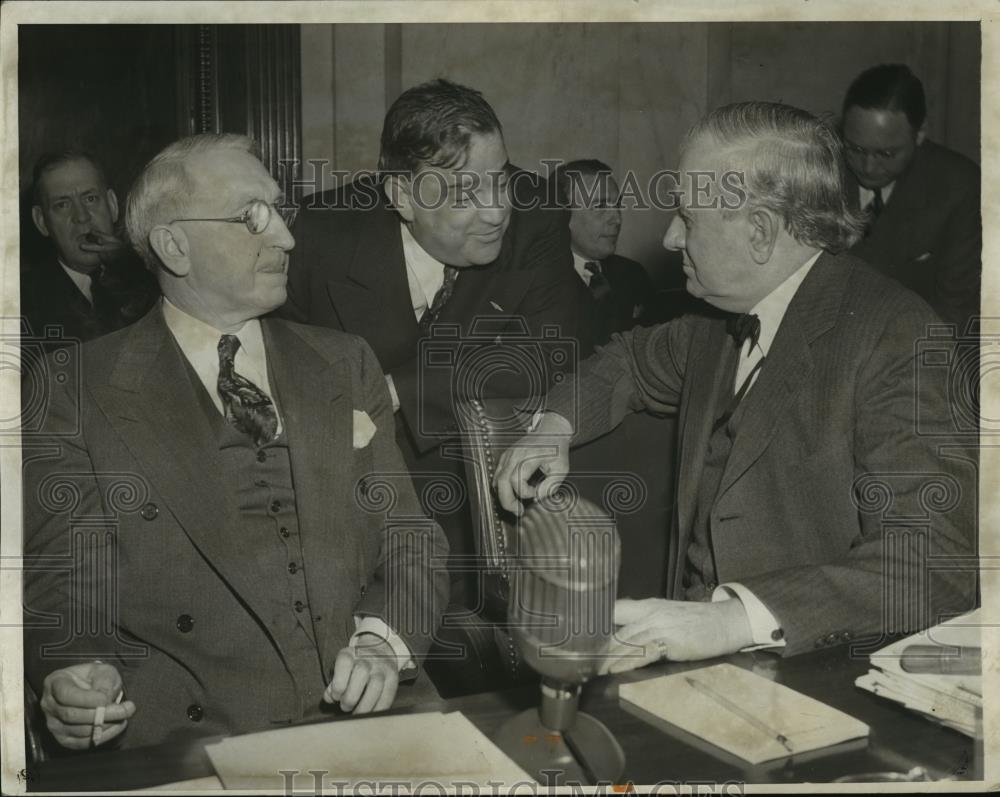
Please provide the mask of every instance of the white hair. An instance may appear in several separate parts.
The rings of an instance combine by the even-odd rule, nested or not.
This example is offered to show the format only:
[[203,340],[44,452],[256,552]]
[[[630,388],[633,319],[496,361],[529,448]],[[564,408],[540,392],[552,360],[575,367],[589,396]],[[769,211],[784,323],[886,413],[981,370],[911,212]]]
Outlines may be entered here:
[[160,267],[160,260],[150,245],[149,236],[154,227],[182,216],[196,188],[187,167],[188,157],[212,151],[236,150],[257,155],[254,141],[246,135],[205,133],[181,139],[167,146],[146,165],[133,185],[127,199],[125,221],[128,238],[149,269],[155,271]]

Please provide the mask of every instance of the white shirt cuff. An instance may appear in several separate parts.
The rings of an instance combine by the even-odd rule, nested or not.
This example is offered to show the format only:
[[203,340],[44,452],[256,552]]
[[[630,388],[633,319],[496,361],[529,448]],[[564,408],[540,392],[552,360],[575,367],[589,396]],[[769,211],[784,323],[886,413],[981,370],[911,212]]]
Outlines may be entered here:
[[737,582],[730,582],[718,586],[713,592],[711,601],[716,602],[732,599],[740,600],[747,614],[754,645],[742,649],[742,652],[768,648],[779,649],[785,647],[786,643],[783,631],[774,615],[752,591]]
[[392,376],[388,373],[384,375],[390,395],[394,414],[399,411],[401,405],[398,394],[396,390]]
[[396,656],[398,669],[401,672],[416,666],[408,647],[402,639],[380,618],[372,616],[355,616],[355,632],[349,640],[348,647],[352,649],[356,648],[358,637],[362,634],[373,634],[381,638],[389,644]]

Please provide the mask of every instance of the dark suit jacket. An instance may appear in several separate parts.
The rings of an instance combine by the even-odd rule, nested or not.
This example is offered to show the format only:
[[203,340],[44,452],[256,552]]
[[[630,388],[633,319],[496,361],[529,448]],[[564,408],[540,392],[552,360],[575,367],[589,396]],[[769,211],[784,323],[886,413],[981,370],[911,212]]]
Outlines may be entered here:
[[[980,208],[980,170],[971,160],[926,139],[917,150],[911,166],[898,179],[889,198],[867,237],[858,242],[852,252],[921,295],[944,319],[964,326],[969,317],[979,314],[982,234]],[[853,177],[848,180],[848,199],[854,208],[859,204],[858,186]]]
[[107,286],[107,302],[97,310],[83,295],[54,257],[33,264],[21,273],[21,313],[29,326],[29,335],[43,337],[47,326],[59,330],[52,343],[68,340],[86,341],[121,328],[139,319],[149,310],[159,293],[155,280],[135,258],[126,258],[122,263],[111,264]]
[[[464,383],[452,376],[465,363],[489,364],[493,355],[501,365],[510,365],[509,345],[490,346],[497,337],[512,342],[541,339],[544,326],[550,326],[558,338],[576,337],[578,321],[573,289],[575,279],[569,247],[568,216],[564,210],[514,208],[498,259],[489,265],[462,269],[451,298],[437,319],[433,348],[444,355],[421,354],[422,338],[411,306],[398,215],[390,209],[380,186],[359,182],[306,200],[294,229],[296,241],[289,268],[288,301],[280,314],[294,320],[343,330],[363,337],[372,347],[385,372],[392,374],[412,445],[421,452],[435,446],[453,425],[453,404]],[[530,373],[496,369],[486,386],[490,397],[520,397],[545,390]],[[533,178],[517,180],[517,195],[522,205],[544,197],[543,187]],[[525,348],[525,350],[565,348],[558,339]],[[462,341],[447,331],[447,325],[457,325]]]
[[[969,573],[943,570],[946,557],[968,556],[976,550],[976,440],[962,448],[951,429],[947,390],[948,368],[927,366],[948,357],[947,342],[932,344],[938,355],[925,361],[913,352],[937,318],[923,301],[852,257],[822,255],[790,304],[755,385],[744,400],[743,416],[708,519],[719,583],[738,581],[753,591],[774,614],[784,631],[787,655],[885,630],[885,618],[906,617],[893,631],[931,624],[939,617],[925,612],[968,609],[975,584]],[[612,427],[634,408],[679,413],[678,493],[667,576],[671,596],[683,597],[681,578],[692,533],[696,498],[716,409],[731,396],[733,348],[722,318],[687,316],[669,323],[622,334],[582,366],[576,440],[586,440]],[[562,414],[569,412],[564,395],[553,390],[549,408]]]
[[[249,732],[303,716],[281,645],[269,628],[267,593],[274,586],[241,536],[236,495],[224,482],[218,442],[197,392],[204,389],[188,367],[157,306],[137,324],[71,351],[79,360],[79,376],[53,383],[42,435],[24,438],[25,557],[48,557],[49,569],[27,567],[25,588],[27,676],[38,691],[50,670],[95,658],[117,665],[128,695],[138,706],[123,739],[128,747],[156,743],[176,736]],[[383,617],[418,657],[425,653],[447,596],[447,578],[422,556],[445,558],[447,549],[438,526],[424,521],[394,440],[391,408],[380,367],[366,344],[351,335],[274,320],[262,322],[269,370],[289,445],[310,605],[322,619],[314,623],[323,671],[329,677],[337,654],[353,634],[353,613]],[[353,410],[366,411],[378,430],[366,447],[352,448]],[[94,618],[95,628],[73,636],[71,620],[82,604],[83,617]],[[201,706],[204,718],[196,724],[187,717],[188,706]],[[40,627],[43,616],[60,622],[57,628]],[[180,627],[183,614],[194,618],[185,634]],[[389,532],[401,522],[412,535]]]
[[612,333],[625,331],[637,325],[645,324],[655,297],[655,292],[648,274],[640,263],[622,256],[614,254],[601,262],[601,270],[608,282],[611,290],[610,294],[601,301],[596,301],[589,287],[581,279],[578,283],[576,293],[580,308],[580,333],[581,349],[589,353],[595,345],[602,345],[608,341]]

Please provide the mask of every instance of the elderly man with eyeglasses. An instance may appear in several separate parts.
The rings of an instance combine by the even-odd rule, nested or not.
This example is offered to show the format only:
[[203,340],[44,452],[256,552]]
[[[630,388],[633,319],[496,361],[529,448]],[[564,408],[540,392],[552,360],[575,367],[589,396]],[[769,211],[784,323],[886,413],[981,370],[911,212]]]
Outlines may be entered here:
[[25,436],[25,673],[38,694],[50,733],[63,748],[82,749],[108,744],[133,747],[192,737],[264,730],[320,716],[335,705],[358,714],[386,709],[395,702],[431,698],[434,689],[418,667],[447,598],[446,541],[435,523],[424,519],[395,442],[391,402],[379,364],[365,342],[345,333],[261,317],[285,302],[288,253],[294,245],[278,186],[254,155],[249,138],[231,135],[200,135],[171,144],[145,167],[129,197],[126,220],[130,239],[160,283],[164,298],[137,324],[71,351],[71,367],[50,360],[26,386],[48,381],[38,437]]

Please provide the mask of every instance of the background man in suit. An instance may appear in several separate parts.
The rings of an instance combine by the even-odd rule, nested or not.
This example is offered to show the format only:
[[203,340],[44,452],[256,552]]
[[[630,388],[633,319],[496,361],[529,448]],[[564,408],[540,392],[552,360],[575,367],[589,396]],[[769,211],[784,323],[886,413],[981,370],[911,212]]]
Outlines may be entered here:
[[569,226],[574,267],[581,281],[577,291],[581,307],[580,332],[582,350],[587,351],[594,345],[604,345],[612,334],[645,323],[652,312],[655,292],[647,273],[640,263],[615,253],[622,222],[622,214],[618,203],[621,190],[609,165],[595,159],[580,159],[558,166],[553,176],[557,199],[560,205],[570,210]]
[[[280,190],[241,135],[201,135],[173,143],[147,165],[128,200],[129,238],[160,280],[164,299],[135,325],[80,347],[79,376],[53,388],[39,456],[25,455],[26,558],[73,556],[73,573],[29,570],[26,577],[25,610],[59,617],[58,627],[27,624],[26,669],[56,740],[68,748],[88,748],[124,734],[122,743],[134,747],[186,736],[249,732],[320,715],[324,700],[361,713],[390,707],[402,671],[413,676],[447,597],[447,578],[431,564],[447,555],[443,536],[433,522],[415,523],[421,513],[392,435],[392,411],[381,370],[367,345],[352,335],[259,318],[285,302],[287,253],[295,243],[279,211]],[[372,479],[387,479],[405,528],[384,514],[367,486]],[[102,518],[101,533],[87,534],[86,518]],[[71,490],[76,502],[60,502]]]
[[850,176],[847,194],[852,205],[870,211],[870,228],[852,251],[922,296],[946,320],[959,324],[960,334],[971,317],[979,313],[981,258],[980,170],[972,161],[926,138],[926,106],[923,85],[905,64],[883,64],[862,72],[849,87],[843,103],[843,135]]
[[[510,167],[499,120],[479,92],[441,79],[406,90],[390,107],[382,130],[378,180],[362,180],[306,200],[295,229],[298,246],[289,266],[289,300],[281,312],[287,318],[359,334],[372,346],[385,372],[397,411],[397,438],[415,478],[451,476],[445,484],[463,483],[461,462],[441,455],[438,446],[455,433],[454,406],[464,396],[520,398],[546,390],[531,374],[553,372],[546,353],[563,342],[542,337],[546,325],[560,338],[576,336],[577,319],[566,212],[542,206],[545,185],[534,175]],[[450,514],[426,501],[425,511],[438,513],[455,558],[473,554],[467,506],[463,500],[450,503]],[[537,369],[519,368],[511,353],[543,356]],[[476,587],[456,576],[453,598]],[[425,488],[419,495],[432,498],[439,493]]]
[[[608,344],[613,333],[652,323],[655,316],[656,294],[648,274],[640,263],[614,253],[623,221],[619,203],[620,189],[610,167],[598,159],[579,159],[558,166],[551,178],[558,204],[570,210],[569,226],[574,267],[580,279],[574,290],[580,313],[579,337],[581,354],[592,353],[594,346]],[[676,420],[637,413],[628,417],[611,433],[590,442],[575,451],[573,481],[582,496],[602,506],[608,486],[622,479],[638,478],[642,482],[645,501],[633,511],[616,517],[622,543],[619,594],[635,598],[664,594],[663,562],[666,552],[663,528],[669,524],[674,496],[674,474],[672,456],[676,443]]]
[[[969,555],[975,549],[975,456],[938,446],[952,442],[944,380],[917,379],[914,347],[936,317],[920,298],[841,252],[861,233],[862,221],[845,205],[841,146],[835,132],[809,114],[789,106],[756,102],[726,106],[710,113],[691,131],[681,152],[680,208],[665,237],[665,247],[682,250],[688,291],[724,313],[718,317],[686,316],[663,325],[626,332],[581,366],[579,392],[583,403],[571,424],[564,390],[554,389],[534,431],[503,455],[496,483],[503,505],[518,511],[520,499],[547,497],[568,471],[568,441],[584,441],[615,426],[630,410],[677,411],[680,419],[679,487],[668,569],[669,600],[620,601],[616,607],[617,634],[607,666],[626,670],[663,657],[675,660],[710,658],[755,645],[778,647],[786,655],[885,632],[912,630],[969,607],[973,583],[964,572],[932,572],[936,558]],[[865,486],[886,490],[892,517],[926,518],[924,529],[886,527]],[[927,485],[943,486],[949,497],[934,508],[923,499]],[[546,477],[535,487],[528,480],[539,465]]]
[[28,321],[33,335],[42,335],[46,326],[57,326],[64,337],[87,340],[117,329],[140,318],[151,307],[156,295],[156,283],[113,231],[119,215],[117,195],[107,184],[102,167],[90,156],[77,150],[43,156],[34,168],[32,218],[39,233],[51,241],[53,251],[49,257],[27,265],[22,274],[22,314]]

